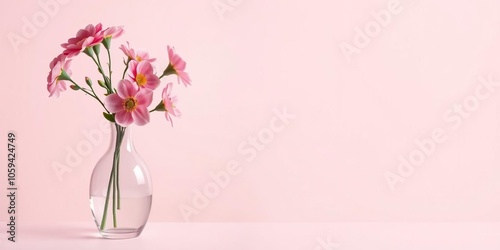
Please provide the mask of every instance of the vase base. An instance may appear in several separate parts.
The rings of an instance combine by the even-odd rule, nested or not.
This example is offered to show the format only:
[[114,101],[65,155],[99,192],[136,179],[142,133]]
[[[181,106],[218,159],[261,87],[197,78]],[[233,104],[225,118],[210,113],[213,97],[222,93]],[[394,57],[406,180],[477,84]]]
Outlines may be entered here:
[[113,239],[126,239],[138,237],[141,233],[143,229],[143,227],[139,228],[116,228],[100,231],[100,233],[104,238]]

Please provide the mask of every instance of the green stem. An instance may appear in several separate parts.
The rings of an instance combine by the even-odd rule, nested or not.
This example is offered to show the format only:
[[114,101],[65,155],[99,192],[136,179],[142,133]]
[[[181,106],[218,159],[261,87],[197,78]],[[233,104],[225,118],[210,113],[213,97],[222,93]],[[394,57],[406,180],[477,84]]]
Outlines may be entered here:
[[[120,210],[121,206],[121,197],[120,193],[119,176],[119,170],[120,156],[119,158],[120,153],[120,149],[118,146],[117,151],[118,151],[118,155],[116,165],[115,183],[117,192],[117,209]],[[119,128],[120,132],[120,140],[119,144],[121,145],[122,144],[125,131],[126,128],[124,127],[119,127],[117,124],[117,131]]]
[[117,163],[115,179],[116,184],[114,185],[116,185],[117,195],[117,208],[119,211],[121,207],[120,204],[120,191],[118,179],[119,175],[119,158],[117,162]]
[[100,59],[99,54],[96,54],[97,62],[98,66],[100,70],[100,72],[101,70],[103,75],[104,73],[102,67],[102,65]]
[[108,113],[110,113],[108,109],[106,108],[104,104],[97,95],[94,91],[92,87],[93,86],[90,86],[92,93],[88,92],[88,90],[79,86],[77,83],[72,80],[69,80],[81,90],[98,101],[103,107],[106,111]]
[[[116,172],[115,172],[114,176],[113,185],[113,202],[112,206],[113,220],[113,227],[115,228],[117,227],[116,212]],[[112,167],[115,168],[113,171],[116,171],[116,165]]]
[[120,149],[123,137],[122,128],[122,127],[117,124],[115,124],[116,131],[117,135],[115,146],[115,150],[114,154],[113,163],[114,178],[113,185],[113,212],[114,224],[113,224],[116,229],[117,225],[116,218],[116,213],[117,197],[116,195],[118,187],[118,175],[117,177],[118,172],[120,155]]
[[90,84],[90,88],[92,92],[93,93],[96,100],[98,100],[107,112],[110,113],[107,109],[104,104],[97,95],[94,90],[92,86]]
[[120,195],[119,178],[119,166],[120,158],[118,158],[116,168],[116,173],[115,177],[117,193],[117,199],[118,197],[117,204],[117,208],[119,211],[121,207],[120,203],[121,205],[120,199],[121,201]]
[[125,67],[122,77],[122,81],[125,77],[125,75],[129,67],[129,64],[131,60],[129,59],[131,58],[129,58],[126,64],[126,69]]
[[[104,70],[102,68],[99,57],[97,54],[97,61],[92,55],[91,57],[95,64],[97,65],[99,73],[101,74],[105,83],[109,83],[108,82],[106,75],[104,74]],[[112,93],[112,90],[107,87],[106,86],[106,89],[109,95],[110,94]],[[105,85],[107,86],[107,84]]]
[[112,82],[112,72],[111,67],[112,69],[111,62],[111,58],[110,51],[109,49],[105,49],[107,50],[108,58],[108,67],[109,77],[109,81]]
[[117,175],[119,167],[120,147],[123,140],[124,133],[125,129],[117,124],[115,124],[116,132],[115,150],[114,152],[112,169],[108,185],[105,204],[101,223],[100,230],[104,230],[106,223],[107,215],[109,204],[109,199],[112,186],[113,188],[113,205],[112,203],[113,211],[113,225],[116,229],[117,225],[116,206],[117,204],[119,207],[119,198],[120,200],[118,179]]
[[106,197],[104,209],[103,215],[100,227],[100,230],[104,230],[106,224],[108,205],[109,205],[109,201],[110,189],[112,185],[112,183],[114,176],[114,167],[111,172],[110,178],[108,183],[108,187]]
[[106,80],[106,78],[104,74],[104,72],[100,63],[99,57],[97,61],[93,56],[91,57],[94,62],[98,67],[99,71],[103,77],[104,79],[102,80]]

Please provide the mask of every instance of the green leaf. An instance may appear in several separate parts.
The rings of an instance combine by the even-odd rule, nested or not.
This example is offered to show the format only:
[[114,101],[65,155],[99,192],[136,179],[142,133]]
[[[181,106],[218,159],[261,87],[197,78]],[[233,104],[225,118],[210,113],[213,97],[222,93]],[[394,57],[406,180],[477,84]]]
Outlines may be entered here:
[[103,114],[105,118],[106,119],[111,122],[115,122],[115,118],[114,114],[110,114],[105,112],[103,112]]

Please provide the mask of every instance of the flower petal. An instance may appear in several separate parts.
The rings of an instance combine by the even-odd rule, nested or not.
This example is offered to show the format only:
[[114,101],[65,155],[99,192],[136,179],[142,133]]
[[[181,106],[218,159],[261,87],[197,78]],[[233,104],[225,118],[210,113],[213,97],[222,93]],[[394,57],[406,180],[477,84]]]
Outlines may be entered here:
[[163,97],[165,98],[170,96],[172,88],[173,88],[173,83],[171,82],[167,84],[163,92]]
[[172,65],[173,64],[175,69],[177,70],[175,71],[181,71],[185,70],[186,66],[186,62],[181,58],[177,55],[175,56],[174,57],[173,61]]
[[137,94],[138,90],[138,86],[126,79],[123,80],[121,80],[118,84],[117,94],[123,99],[130,97],[134,97]]
[[182,115],[181,111],[177,108],[175,106],[173,109],[174,112],[172,113],[176,115],[173,116],[180,118]]
[[171,62],[173,58],[174,53],[173,49],[169,46],[167,46],[169,61]]
[[103,24],[99,23],[95,26],[95,31],[94,32],[96,33],[101,31],[102,29],[102,25]]
[[150,74],[146,76],[147,82],[146,87],[149,89],[154,90],[158,87],[160,83],[160,79],[154,74],[150,73],[152,74]]
[[124,110],[117,113],[116,112],[115,119],[116,123],[117,123],[121,126],[126,127],[130,125],[134,120],[131,113]]
[[153,91],[149,90],[150,89],[142,88],[135,96],[139,106],[142,106],[147,108],[152,102],[153,98]]
[[57,98],[59,96],[59,92],[57,91],[57,87],[56,85],[58,84],[54,83],[51,83],[47,85],[47,89],[49,93],[49,97],[52,97],[54,94]]
[[81,48],[82,46],[82,50],[83,49],[91,45],[92,45],[92,44],[94,41],[94,37],[90,37],[86,38],[83,42]]
[[132,60],[131,62],[130,60],[129,67],[130,71],[131,71],[134,78],[135,78],[135,77],[137,74],[137,68],[138,62],[134,60]]
[[173,121],[169,115],[169,113],[167,112],[165,112],[165,116],[166,120],[170,122],[172,127],[173,127]]
[[135,57],[135,53],[134,49],[131,49],[128,41],[127,40],[127,45],[126,47],[123,43],[119,48],[129,59],[133,59]]
[[132,113],[132,116],[135,124],[142,126],[150,122],[150,116],[149,112],[146,107],[142,106],[138,106]]
[[189,85],[191,85],[191,80],[189,76],[186,72],[182,71],[178,72],[177,71],[178,79],[179,82],[179,78],[186,87]]
[[142,61],[137,64],[137,72],[140,73],[145,74],[143,75],[152,74],[153,72],[153,68],[151,64],[147,61]]
[[65,91],[66,89],[66,81],[59,81],[58,84],[57,84],[60,91]]
[[108,110],[113,113],[116,113],[124,110],[123,101],[123,99],[117,94],[110,94],[112,95],[108,95],[104,100],[105,105]]
[[141,61],[153,62],[157,59],[155,58],[150,58],[149,53],[143,50],[137,50],[136,56],[141,58]]
[[119,38],[124,32],[123,26],[119,26],[116,28],[117,30],[114,35],[113,38]]

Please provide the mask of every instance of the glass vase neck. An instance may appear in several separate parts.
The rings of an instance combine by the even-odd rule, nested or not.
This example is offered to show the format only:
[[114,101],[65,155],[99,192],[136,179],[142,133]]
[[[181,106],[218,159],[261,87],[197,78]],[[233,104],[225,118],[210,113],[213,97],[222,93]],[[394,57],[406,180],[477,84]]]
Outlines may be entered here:
[[132,126],[124,127],[121,126],[115,123],[110,123],[110,128],[111,132],[110,141],[108,149],[108,151],[115,151],[118,143],[121,151],[125,150],[129,152],[135,150],[134,147],[132,136]]

